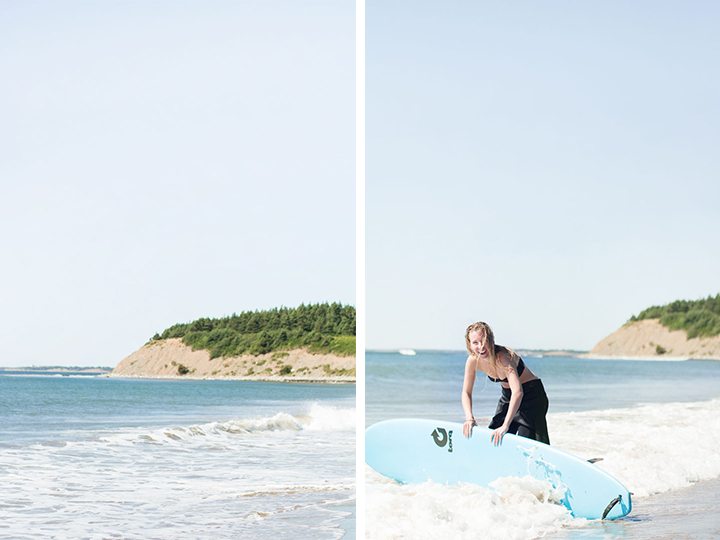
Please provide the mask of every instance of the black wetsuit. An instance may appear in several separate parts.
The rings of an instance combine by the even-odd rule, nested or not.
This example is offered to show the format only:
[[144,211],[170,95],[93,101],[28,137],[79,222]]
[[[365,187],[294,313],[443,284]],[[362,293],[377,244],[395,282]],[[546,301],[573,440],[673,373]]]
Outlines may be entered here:
[[[550,444],[546,420],[546,416],[549,402],[542,383],[541,379],[535,379],[522,384],[523,396],[518,410],[511,422],[508,432],[545,443]],[[511,389],[503,387],[501,396],[495,413],[489,426],[490,430],[501,427],[505,420],[509,408]],[[517,369],[518,376],[522,375],[525,368],[523,360],[520,358]],[[494,379],[488,376],[492,382],[507,382],[507,379]]]

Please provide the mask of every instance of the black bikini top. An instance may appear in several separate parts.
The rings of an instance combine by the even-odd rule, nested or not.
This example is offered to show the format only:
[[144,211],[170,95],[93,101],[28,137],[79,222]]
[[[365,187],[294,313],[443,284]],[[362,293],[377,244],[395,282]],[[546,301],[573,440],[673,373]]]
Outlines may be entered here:
[[[522,358],[520,358],[517,367],[517,372],[518,376],[521,376],[525,368],[524,362],[523,362]],[[488,375],[488,379],[489,379],[494,382],[508,382],[507,378],[503,379],[497,379],[493,378]]]

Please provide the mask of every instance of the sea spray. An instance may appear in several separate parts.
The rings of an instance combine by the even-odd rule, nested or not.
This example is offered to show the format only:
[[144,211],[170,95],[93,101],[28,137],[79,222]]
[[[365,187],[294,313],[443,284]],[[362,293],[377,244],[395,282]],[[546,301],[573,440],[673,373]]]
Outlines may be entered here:
[[305,423],[304,428],[309,430],[318,431],[354,431],[356,426],[356,417],[354,408],[345,408],[329,406],[325,406],[315,403],[311,407],[309,417],[309,422]]

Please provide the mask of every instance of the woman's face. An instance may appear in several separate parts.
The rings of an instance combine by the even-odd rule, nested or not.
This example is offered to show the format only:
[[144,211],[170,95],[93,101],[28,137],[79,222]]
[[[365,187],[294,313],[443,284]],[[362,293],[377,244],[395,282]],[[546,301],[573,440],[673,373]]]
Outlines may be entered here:
[[485,338],[484,334],[479,331],[472,331],[469,335],[470,344],[470,348],[473,353],[478,356],[482,358],[486,358],[489,356],[489,352]]

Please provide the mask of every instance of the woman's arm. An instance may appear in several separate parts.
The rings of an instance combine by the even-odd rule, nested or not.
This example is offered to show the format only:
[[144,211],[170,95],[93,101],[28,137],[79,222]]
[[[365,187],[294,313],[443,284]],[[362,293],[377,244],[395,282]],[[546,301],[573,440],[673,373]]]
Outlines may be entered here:
[[511,396],[507,413],[503,425],[495,430],[494,429],[491,439],[494,445],[500,444],[504,435],[508,431],[512,421],[519,409],[523,396],[522,385],[516,370],[509,358],[506,367],[508,384],[511,390]]
[[461,397],[462,406],[465,413],[465,422],[463,425],[463,433],[465,437],[471,436],[472,428],[475,424],[475,423],[472,411],[472,392],[476,376],[476,365],[473,357],[469,356],[466,362],[463,386]]

